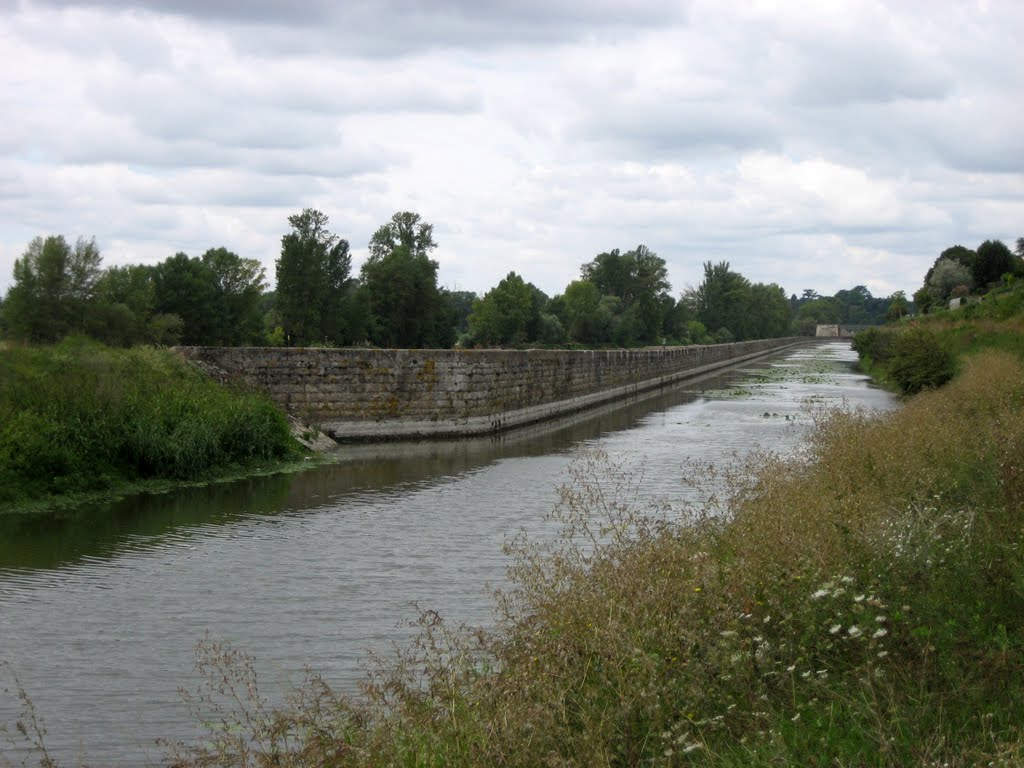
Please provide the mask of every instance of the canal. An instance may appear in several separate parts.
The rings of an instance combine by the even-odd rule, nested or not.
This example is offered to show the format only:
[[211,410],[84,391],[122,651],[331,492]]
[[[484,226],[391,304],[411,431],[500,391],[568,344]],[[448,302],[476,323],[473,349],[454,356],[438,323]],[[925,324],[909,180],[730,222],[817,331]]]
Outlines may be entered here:
[[[194,647],[203,636],[224,639],[255,656],[260,679],[271,697],[300,680],[307,665],[339,688],[354,687],[369,649],[385,652],[405,635],[402,623],[415,617],[414,602],[452,620],[488,624],[491,607],[487,586],[501,585],[507,563],[501,551],[505,538],[523,529],[538,537],[548,533],[546,518],[573,459],[597,445],[615,462],[643,469],[642,494],[646,500],[679,503],[695,493],[684,484],[684,463],[693,459],[721,465],[754,450],[793,453],[809,423],[808,408],[824,405],[885,410],[896,406],[893,398],[853,370],[855,356],[845,342],[810,346],[571,420],[477,440],[351,446],[338,449],[337,462],[305,471],[139,497],[45,519],[0,517],[0,725],[11,730],[20,708],[12,678],[15,674],[46,722],[48,749],[63,764],[159,764],[158,738],[191,738],[194,726],[176,690],[195,687]],[[4,745],[0,731],[0,756],[18,762],[25,756]]]

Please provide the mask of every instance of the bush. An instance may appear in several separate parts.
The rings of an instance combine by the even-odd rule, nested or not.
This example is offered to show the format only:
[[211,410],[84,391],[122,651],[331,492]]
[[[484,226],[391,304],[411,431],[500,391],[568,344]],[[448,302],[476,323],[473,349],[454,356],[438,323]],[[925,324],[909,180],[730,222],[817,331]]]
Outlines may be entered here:
[[297,449],[285,416],[262,394],[226,388],[210,380],[167,351],[142,348],[115,351],[81,337],[71,337],[55,347],[0,350],[0,503],[40,498],[47,495],[99,490],[138,480],[155,479],[193,480],[209,477],[230,466],[291,457]]
[[952,379],[955,372],[955,358],[948,346],[942,343],[934,332],[921,327],[913,327],[895,335],[892,341],[891,355],[887,363],[887,369],[890,376],[904,394],[915,394],[921,390],[939,387]]

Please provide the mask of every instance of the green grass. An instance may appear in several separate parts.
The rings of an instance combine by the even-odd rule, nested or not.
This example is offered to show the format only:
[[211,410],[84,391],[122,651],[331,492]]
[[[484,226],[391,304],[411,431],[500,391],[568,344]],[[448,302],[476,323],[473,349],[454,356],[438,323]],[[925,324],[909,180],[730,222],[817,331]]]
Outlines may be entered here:
[[54,347],[13,347],[0,350],[0,508],[14,509],[35,508],[86,494],[98,494],[150,481],[182,482],[204,480],[263,463],[296,458],[298,449],[283,415],[261,394],[222,386],[205,378],[168,351],[148,348],[116,350],[82,339],[69,339]]

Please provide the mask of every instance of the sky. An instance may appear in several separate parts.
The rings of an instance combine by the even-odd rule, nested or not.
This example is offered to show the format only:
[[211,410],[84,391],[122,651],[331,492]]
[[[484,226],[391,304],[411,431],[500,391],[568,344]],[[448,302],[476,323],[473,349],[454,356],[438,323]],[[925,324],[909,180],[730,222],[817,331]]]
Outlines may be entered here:
[[331,231],[351,242],[354,273],[365,258],[371,233],[398,211],[414,211],[434,226],[441,285],[484,294],[512,270],[554,296],[598,253],[645,245],[666,260],[674,295],[701,283],[704,262],[725,261],[753,282],[778,283],[790,294],[812,289],[824,295],[863,284],[876,296],[915,291],[943,248],[998,238],[1012,247],[1024,233],[1024,7],[1022,0],[817,1],[793,0],[237,0],[0,0],[0,294],[11,285],[13,264],[34,236],[95,237],[106,266],[158,262],[180,251],[195,256],[220,245],[264,264],[270,285],[289,217],[310,206],[329,216]]

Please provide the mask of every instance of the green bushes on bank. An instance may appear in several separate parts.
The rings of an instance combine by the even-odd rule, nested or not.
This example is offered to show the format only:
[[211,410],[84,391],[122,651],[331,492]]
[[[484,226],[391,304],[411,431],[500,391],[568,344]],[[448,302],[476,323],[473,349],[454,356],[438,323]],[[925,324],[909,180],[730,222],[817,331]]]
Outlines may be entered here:
[[128,482],[152,479],[190,480],[206,478],[228,467],[291,457],[296,449],[286,420],[264,395],[223,387],[199,374],[168,351],[145,348],[114,350],[80,338],[71,338],[54,347],[13,347],[0,350],[0,504],[8,505],[53,495],[106,490]]

